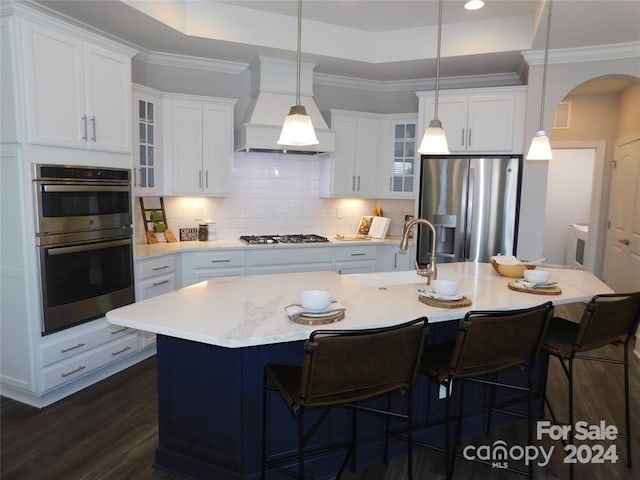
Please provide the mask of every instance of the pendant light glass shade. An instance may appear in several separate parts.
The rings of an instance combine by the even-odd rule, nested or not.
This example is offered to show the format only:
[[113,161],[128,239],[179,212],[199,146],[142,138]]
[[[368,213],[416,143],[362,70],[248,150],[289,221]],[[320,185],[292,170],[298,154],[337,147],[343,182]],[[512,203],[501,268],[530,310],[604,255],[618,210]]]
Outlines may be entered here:
[[281,134],[277,142],[280,145],[304,146],[309,145],[316,145],[319,143],[314,130],[310,116],[308,115],[304,106],[300,105],[296,105],[291,107],[289,114],[285,118]]
[[425,130],[423,138],[417,153],[424,154],[437,154],[435,155],[449,154],[448,142],[442,124],[438,118],[439,85],[440,69],[441,35],[442,25],[442,10],[443,0],[439,0],[438,32],[436,67],[436,73],[434,105],[434,118]]
[[533,138],[526,158],[528,160],[552,160],[552,155],[550,143],[545,131],[540,129]]
[[553,160],[550,143],[543,126],[544,116],[544,108],[546,87],[549,45],[551,24],[552,8],[552,2],[549,0],[547,30],[544,62],[542,88],[540,114],[540,123],[538,131],[533,138],[527,155],[525,160]]
[[289,113],[285,119],[283,125],[277,144],[282,145],[300,146],[315,145],[319,144],[310,116],[308,115],[304,106],[300,105],[300,80],[301,58],[301,38],[302,0],[298,0],[298,27],[297,48],[296,81],[296,104],[292,106]]
[[432,120],[429,125],[425,130],[425,133],[420,146],[418,152],[422,154],[448,154],[450,153],[445,132],[440,121],[438,120]]

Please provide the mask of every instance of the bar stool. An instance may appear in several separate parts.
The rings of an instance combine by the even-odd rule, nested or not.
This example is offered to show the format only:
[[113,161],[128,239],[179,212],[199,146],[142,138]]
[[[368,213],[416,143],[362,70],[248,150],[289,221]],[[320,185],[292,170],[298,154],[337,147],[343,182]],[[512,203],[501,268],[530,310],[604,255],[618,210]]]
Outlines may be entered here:
[[[542,349],[558,359],[568,380],[569,426],[570,426],[568,443],[573,444],[574,413],[573,360],[577,359],[624,365],[625,426],[626,431],[617,435],[626,439],[627,461],[628,468],[632,468],[631,433],[629,411],[629,371],[628,354],[629,344],[640,322],[640,292],[621,294],[606,294],[594,296],[585,308],[579,324],[559,317],[553,317]],[[581,354],[607,345],[623,343],[624,348],[622,360],[583,355]],[[558,423],[545,393],[545,399],[554,423]],[[574,465],[570,463],[570,478],[574,479]]]
[[[411,391],[416,381],[422,351],[428,328],[428,321],[426,316],[397,326],[358,330],[315,330],[304,344],[303,366],[269,364],[265,366],[263,396],[262,457],[261,479],[265,478],[266,469],[271,468],[300,479],[305,479],[305,457],[326,453],[331,449],[348,448],[336,478],[340,478],[350,456],[354,473],[356,465],[356,411],[403,418],[406,422],[409,478],[412,479],[411,404]],[[267,455],[268,391],[278,392],[297,422],[297,454],[271,457]],[[349,407],[351,411],[351,437],[350,441],[318,449],[306,448],[314,434],[326,417],[330,409],[338,406]],[[394,392],[402,394],[406,400],[406,413],[362,406],[355,403]],[[312,426],[305,431],[304,416],[308,409],[324,409]],[[297,472],[284,467],[285,463],[294,461],[297,457]]]
[[[553,314],[553,306],[550,301],[541,305],[526,309],[502,311],[469,311],[460,323],[458,333],[454,341],[425,347],[421,364],[421,371],[434,380],[446,389],[445,410],[445,475],[447,480],[452,478],[457,445],[460,441],[462,430],[464,394],[464,385],[467,380],[492,386],[516,390],[527,393],[528,440],[531,445],[533,438],[533,395],[531,367],[541,348],[547,328]],[[526,368],[528,373],[526,387],[498,382],[482,378],[516,366]],[[451,390],[453,380],[457,381],[460,404],[456,437],[452,451],[450,438],[451,410],[453,394]],[[528,473],[532,475],[534,466],[530,463]],[[525,473],[520,470],[510,469],[520,473]]]

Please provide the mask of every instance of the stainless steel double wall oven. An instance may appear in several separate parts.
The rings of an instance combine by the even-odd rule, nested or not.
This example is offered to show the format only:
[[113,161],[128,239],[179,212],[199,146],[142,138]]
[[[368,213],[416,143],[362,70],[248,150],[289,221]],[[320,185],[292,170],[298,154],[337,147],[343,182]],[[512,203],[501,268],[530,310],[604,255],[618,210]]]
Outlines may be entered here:
[[36,164],[34,168],[34,190],[36,210],[36,243],[39,257],[43,308],[43,336],[101,316],[111,309],[134,302],[131,183],[129,170],[122,169]]

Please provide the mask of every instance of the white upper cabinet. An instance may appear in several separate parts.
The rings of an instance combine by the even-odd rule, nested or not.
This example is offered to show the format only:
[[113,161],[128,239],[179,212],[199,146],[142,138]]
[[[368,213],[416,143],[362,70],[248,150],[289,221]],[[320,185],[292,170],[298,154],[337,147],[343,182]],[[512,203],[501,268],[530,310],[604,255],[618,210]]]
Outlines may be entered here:
[[415,164],[417,147],[416,142],[418,116],[415,112],[408,114],[390,114],[384,115],[383,124],[383,149],[380,158],[380,197],[395,198],[413,198],[416,178],[415,173]]
[[377,172],[381,148],[382,117],[377,114],[339,110],[331,110],[331,126],[335,133],[335,151],[329,158],[324,160],[322,195],[329,197],[356,197],[367,198],[376,197],[378,193]]
[[133,85],[133,131],[134,145],[133,152],[134,156],[133,185],[134,192],[138,195],[159,195],[163,194],[162,187],[163,172],[162,165],[162,117],[161,113],[162,107],[162,92],[140,85]]
[[26,121],[27,142],[35,144],[96,150],[101,151],[130,153],[132,148],[131,137],[131,58],[135,52],[122,48],[123,52],[116,52],[88,42],[81,38],[23,20],[22,25],[23,59],[25,77]]
[[[496,87],[490,88],[455,90],[440,92],[438,104],[438,117],[446,132],[450,152],[489,153],[505,152],[512,153],[523,153],[524,121],[526,98],[526,87]],[[418,133],[418,142],[420,142],[425,128],[434,117],[435,102],[433,91],[428,92],[417,92],[419,103],[420,129]]]
[[231,192],[233,159],[233,113],[236,100],[210,97],[197,97],[189,95],[167,94],[164,101],[164,143],[166,180],[164,193],[172,195],[201,195],[222,196],[227,195]]

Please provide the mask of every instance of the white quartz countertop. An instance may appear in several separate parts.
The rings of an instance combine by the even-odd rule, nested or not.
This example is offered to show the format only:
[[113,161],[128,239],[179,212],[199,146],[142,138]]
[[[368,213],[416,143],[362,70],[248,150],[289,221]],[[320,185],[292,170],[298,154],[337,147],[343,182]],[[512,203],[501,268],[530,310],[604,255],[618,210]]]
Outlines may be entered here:
[[[400,323],[426,315],[431,323],[461,318],[468,310],[525,308],[550,300],[557,304],[587,301],[595,294],[612,292],[609,288],[592,274],[581,270],[548,269],[562,291],[561,295],[541,295],[512,291],[507,286],[510,279],[496,274],[490,264],[466,263],[438,264],[438,278],[459,281],[461,293],[473,301],[472,306],[465,308],[438,308],[425,305],[418,300],[418,288],[426,288],[425,279],[417,276],[414,271],[345,275],[340,275],[334,272],[315,272],[216,278],[113,310],[106,315],[108,321],[117,325],[218,346],[233,348],[303,340],[315,329],[367,328]],[[299,292],[308,289],[329,290],[337,301],[347,308],[344,320],[332,324],[319,326],[307,326],[290,321],[285,312],[285,306],[299,302]]]
[[135,259],[142,259],[178,253],[182,252],[225,249],[237,249],[252,250],[259,249],[298,248],[314,248],[332,246],[376,245],[394,244],[399,245],[400,241],[400,237],[388,237],[384,239],[342,240],[335,238],[329,238],[329,242],[315,243],[288,243],[264,245],[249,245],[238,239],[225,239],[209,241],[160,242],[153,244],[136,244],[134,250],[134,255]]

